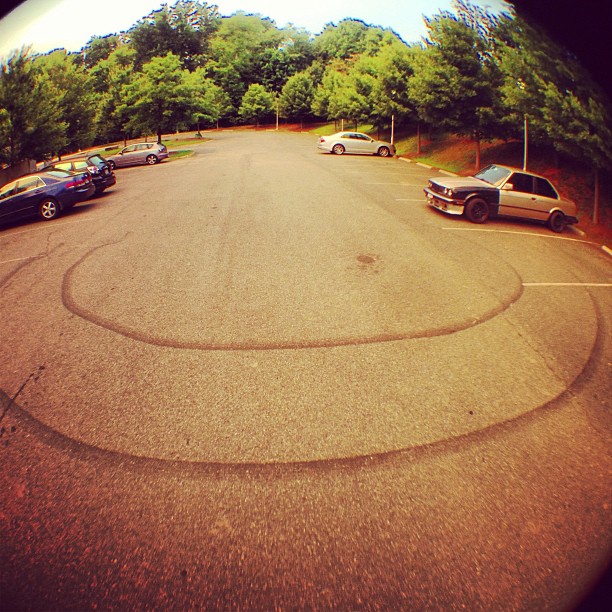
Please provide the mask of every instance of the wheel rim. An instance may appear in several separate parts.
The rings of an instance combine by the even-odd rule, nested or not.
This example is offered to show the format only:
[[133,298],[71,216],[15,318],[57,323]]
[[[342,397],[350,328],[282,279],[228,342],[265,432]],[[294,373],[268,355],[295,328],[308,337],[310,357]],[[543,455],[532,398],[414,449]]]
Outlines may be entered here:
[[334,153],[340,155],[344,153],[344,147],[343,147],[340,145],[335,145],[333,149]]
[[379,155],[382,157],[386,157],[389,156],[389,149],[385,147],[382,147],[379,151]]
[[46,219],[51,219],[55,217],[57,213],[57,205],[52,201],[45,201],[41,206],[40,211],[42,216]]
[[151,165],[155,164],[156,162],[156,157],[152,155],[151,155],[147,157],[147,163]]
[[564,221],[563,216],[557,212],[553,214],[551,220],[550,225],[553,231],[559,232],[563,230],[564,226]]
[[483,203],[479,203],[474,206],[473,211],[473,215],[476,220],[482,220],[486,218],[486,207]]

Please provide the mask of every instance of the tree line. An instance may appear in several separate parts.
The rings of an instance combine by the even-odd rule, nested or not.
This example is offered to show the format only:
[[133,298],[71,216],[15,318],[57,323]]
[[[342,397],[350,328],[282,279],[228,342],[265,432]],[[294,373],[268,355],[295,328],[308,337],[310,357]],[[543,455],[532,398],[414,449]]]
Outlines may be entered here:
[[612,168],[612,140],[610,101],[569,52],[520,17],[507,13],[493,14],[464,0],[455,0],[453,9],[426,18],[427,36],[421,43],[408,45],[395,32],[351,19],[328,25],[316,36],[292,25],[281,28],[264,16],[239,12],[223,18],[216,7],[205,2],[180,0],[145,17],[123,34],[94,37],[78,54],[59,50],[37,56],[24,47],[0,61],[0,162],[10,165],[27,158],[39,159],[146,134],[161,134],[201,127],[270,121],[276,115],[291,121],[336,120],[370,123],[381,128],[393,125],[414,129],[431,128],[472,137],[476,146],[476,165],[481,140],[522,138],[527,119],[531,141],[590,163],[598,171]]

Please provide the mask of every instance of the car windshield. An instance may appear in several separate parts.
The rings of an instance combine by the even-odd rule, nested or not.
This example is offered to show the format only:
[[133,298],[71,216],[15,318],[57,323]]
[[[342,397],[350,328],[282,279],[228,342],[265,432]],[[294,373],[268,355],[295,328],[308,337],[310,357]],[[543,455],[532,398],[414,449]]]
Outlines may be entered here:
[[501,167],[494,165],[490,165],[485,168],[476,174],[475,177],[488,183],[496,186],[501,184],[512,172],[506,168]]
[[102,164],[106,163],[106,161],[102,156],[98,155],[93,155],[88,158],[88,162],[95,164]]

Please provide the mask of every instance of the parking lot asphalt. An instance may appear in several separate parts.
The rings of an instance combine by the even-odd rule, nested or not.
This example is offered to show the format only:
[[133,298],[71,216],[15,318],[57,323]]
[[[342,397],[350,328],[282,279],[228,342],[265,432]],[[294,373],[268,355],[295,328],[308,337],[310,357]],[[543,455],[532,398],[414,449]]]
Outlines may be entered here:
[[425,205],[422,189],[432,170],[388,158],[322,155],[308,134],[219,132],[189,158],[117,171],[117,186],[53,223],[32,223],[0,229],[2,456],[0,519],[3,525],[1,597],[15,609],[380,608],[571,609],[601,575],[610,552],[610,316],[612,304],[611,259],[594,244],[532,224],[495,221],[479,227],[441,214]]

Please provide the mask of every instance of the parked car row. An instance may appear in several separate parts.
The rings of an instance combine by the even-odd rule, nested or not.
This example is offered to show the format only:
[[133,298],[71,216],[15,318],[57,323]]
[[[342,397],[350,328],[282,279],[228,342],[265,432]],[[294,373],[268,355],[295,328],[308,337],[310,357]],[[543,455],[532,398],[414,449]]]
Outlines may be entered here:
[[0,188],[0,224],[29,217],[38,216],[44,220],[52,220],[64,211],[116,184],[115,168],[139,164],[154,165],[170,156],[167,149],[162,143],[136,143],[123,148],[120,152],[107,158],[98,154],[58,161],[44,165],[40,170],[17,179]]
[[[509,166],[490,164],[472,177],[431,178],[424,190],[427,202],[438,210],[450,215],[460,215],[475,223],[485,223],[489,218],[510,217],[546,223],[554,232],[562,232],[565,227],[577,223],[577,204],[571,200],[561,197],[550,181],[544,177]],[[364,133],[345,131],[318,138],[318,149],[325,152],[341,155],[346,153],[376,155],[387,157],[395,155],[395,148],[392,143],[376,140]]]

